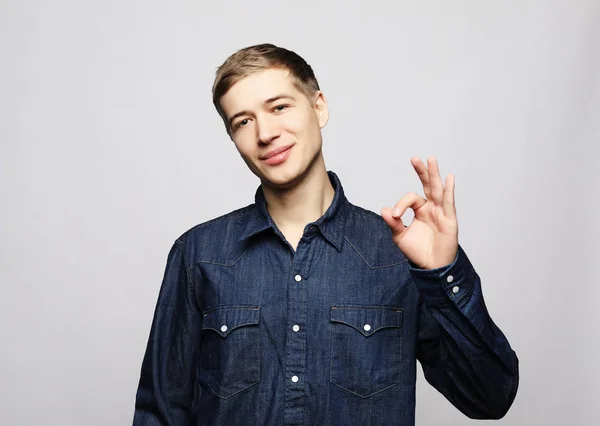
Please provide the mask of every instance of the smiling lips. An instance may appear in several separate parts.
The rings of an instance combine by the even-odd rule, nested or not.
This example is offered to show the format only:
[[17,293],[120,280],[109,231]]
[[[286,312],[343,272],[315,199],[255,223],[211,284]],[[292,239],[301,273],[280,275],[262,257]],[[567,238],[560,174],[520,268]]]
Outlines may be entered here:
[[275,165],[283,163],[288,157],[294,144],[289,145],[275,149],[260,158],[266,163],[270,165]]

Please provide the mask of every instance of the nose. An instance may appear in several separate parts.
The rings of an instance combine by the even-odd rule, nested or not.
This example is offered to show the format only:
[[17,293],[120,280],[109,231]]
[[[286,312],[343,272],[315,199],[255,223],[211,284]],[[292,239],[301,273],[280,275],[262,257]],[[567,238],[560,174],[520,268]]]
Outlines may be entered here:
[[280,131],[278,127],[274,121],[268,116],[260,116],[256,118],[257,134],[259,141],[263,143],[267,144],[271,142],[275,139],[280,136]]

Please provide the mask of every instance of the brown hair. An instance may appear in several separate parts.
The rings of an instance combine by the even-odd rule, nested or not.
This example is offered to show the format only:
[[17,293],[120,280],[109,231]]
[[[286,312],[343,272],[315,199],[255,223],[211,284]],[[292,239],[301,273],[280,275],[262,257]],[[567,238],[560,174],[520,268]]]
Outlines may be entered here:
[[212,91],[213,103],[224,122],[229,134],[229,124],[220,104],[220,100],[234,84],[250,74],[271,68],[287,69],[290,73],[297,89],[309,98],[313,96],[320,89],[317,80],[311,67],[304,59],[294,52],[274,45],[265,43],[251,46],[241,49],[233,54],[217,69]]

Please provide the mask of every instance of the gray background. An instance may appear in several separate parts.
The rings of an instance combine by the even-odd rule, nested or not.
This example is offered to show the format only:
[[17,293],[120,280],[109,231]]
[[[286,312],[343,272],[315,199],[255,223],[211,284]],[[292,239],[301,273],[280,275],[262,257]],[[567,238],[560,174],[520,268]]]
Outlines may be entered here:
[[[422,191],[409,157],[436,155],[443,175],[455,173],[460,240],[483,280],[483,290],[493,318],[506,334],[521,360],[521,387],[512,409],[499,425],[597,425],[599,368],[598,295],[598,144],[600,137],[600,2],[583,0],[326,2],[74,1],[0,1],[0,284],[0,425],[131,425],[136,384],[168,251],[175,238],[194,225],[252,202],[258,181],[239,157],[211,103],[210,94],[215,68],[234,50],[258,42],[272,42],[299,52],[313,67],[330,104],[331,118],[323,133],[326,166],[339,175],[351,202],[378,212],[409,191]],[[477,423],[459,413],[419,376],[417,422],[421,425],[468,425]]]

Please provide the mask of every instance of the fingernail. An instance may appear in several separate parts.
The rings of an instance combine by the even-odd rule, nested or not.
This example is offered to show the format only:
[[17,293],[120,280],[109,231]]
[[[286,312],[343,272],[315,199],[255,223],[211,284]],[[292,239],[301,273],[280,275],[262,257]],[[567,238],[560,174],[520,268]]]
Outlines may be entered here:
[[398,208],[394,208],[392,211],[392,215],[397,217],[398,216],[400,215],[400,209]]

